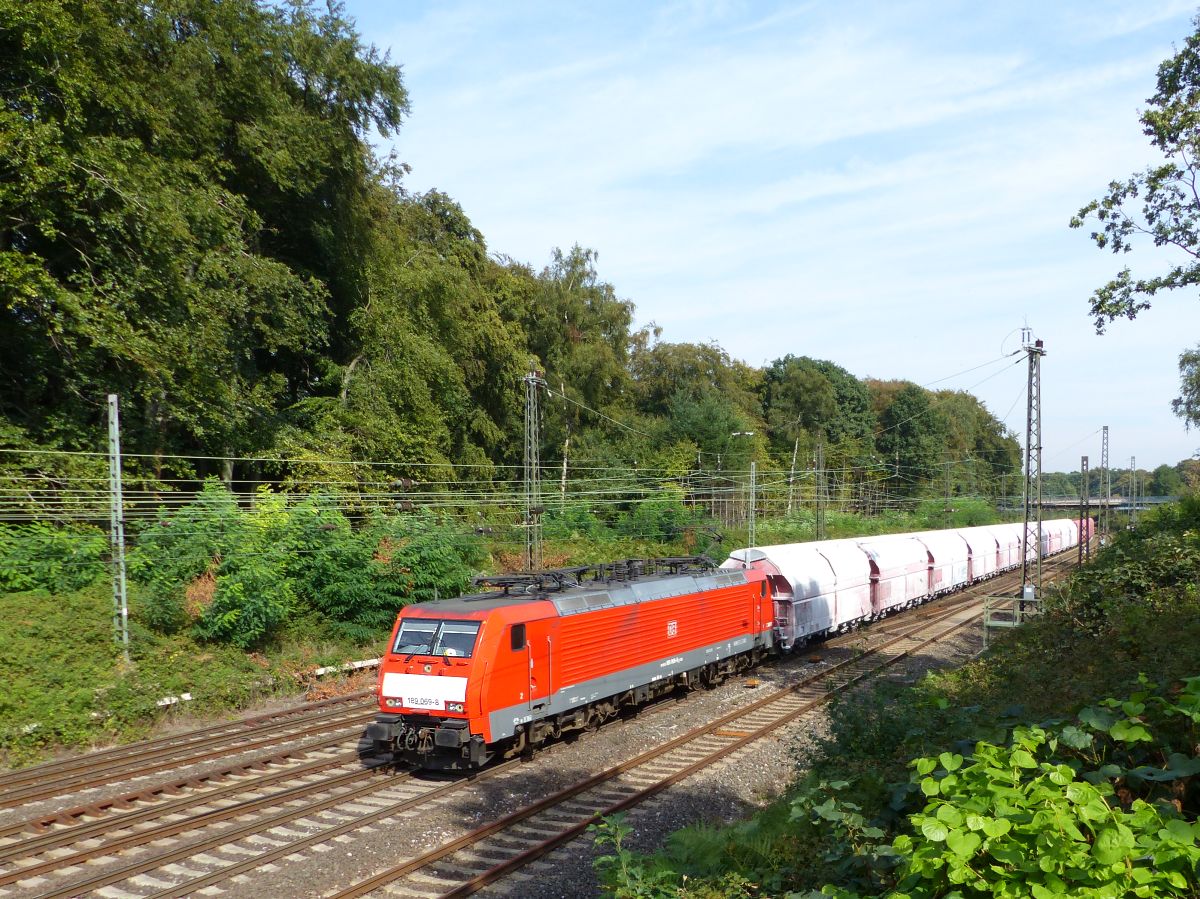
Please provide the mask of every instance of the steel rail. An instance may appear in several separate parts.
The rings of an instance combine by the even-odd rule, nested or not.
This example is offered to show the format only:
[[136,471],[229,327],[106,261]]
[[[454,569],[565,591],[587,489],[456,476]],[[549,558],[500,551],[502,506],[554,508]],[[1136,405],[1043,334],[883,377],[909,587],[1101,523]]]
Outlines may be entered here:
[[[238,764],[196,773],[171,781],[157,783],[135,790],[65,809],[54,811],[9,823],[0,828],[0,839],[30,834],[37,835],[46,833],[56,825],[66,829],[79,826],[79,820],[86,817],[97,818],[117,810],[126,811],[136,803],[151,802],[162,796],[175,795],[184,790],[200,790],[207,784],[281,764],[315,751],[336,746],[344,741],[344,736],[322,738],[289,746],[277,753],[254,757]],[[290,768],[240,785],[252,788],[255,783],[269,782],[298,768]],[[227,788],[221,787],[203,795],[214,795]]]
[[[188,828],[170,826],[166,828],[148,829],[138,834],[136,844],[131,836],[123,841],[112,841],[95,847],[96,851],[81,852],[55,858],[41,868],[25,867],[7,874],[0,874],[0,885],[46,873],[57,868],[66,867],[112,851],[118,851],[177,833],[182,829],[200,828],[220,820],[212,813],[192,817]],[[47,836],[47,845],[37,844],[43,851],[80,841],[76,836],[79,827],[88,827],[88,835],[124,828],[127,823],[137,823],[167,814],[178,813],[185,805],[177,808],[171,805],[156,805],[137,814],[137,820],[129,815],[122,815],[117,819],[92,822],[88,825],[78,826],[70,831],[57,831]],[[202,805],[208,803],[211,798],[243,792],[252,792],[264,783],[265,778],[258,778],[251,783],[230,785],[219,791],[213,791],[178,801],[192,805]],[[460,787],[505,771],[522,760],[516,761],[495,766],[455,782]],[[305,773],[306,768],[326,768],[334,766],[337,760],[322,760],[300,768],[292,768],[268,776],[273,780],[287,779],[299,773]],[[305,807],[287,816],[279,816],[271,821],[270,826],[276,826],[307,814],[312,814],[315,809]],[[246,803],[223,809],[231,816],[239,816],[252,810]],[[222,838],[209,845],[188,847],[188,851],[194,852],[228,843],[227,834],[221,834]],[[322,781],[322,783],[307,785],[306,790],[308,794],[321,792],[335,781]],[[649,709],[670,706],[684,697],[676,696],[655,702]],[[10,858],[28,858],[32,853],[14,851],[0,858],[1,862]],[[328,834],[319,834],[315,838],[305,843],[322,843],[330,838]],[[248,862],[248,869],[267,862],[260,860]],[[398,810],[402,811],[415,801],[405,800]],[[27,840],[13,847],[23,849],[31,843]],[[352,760],[360,756],[340,756],[343,761]],[[302,798],[305,794],[304,790],[289,798]],[[290,855],[296,849],[290,849],[282,855]],[[184,786],[191,781],[177,781]],[[223,876],[217,876],[214,882],[222,880]],[[403,779],[408,779],[409,775],[406,771]],[[263,822],[259,822],[258,827],[263,827]]]
[[[333,828],[288,844],[266,853],[153,894],[152,899],[169,899],[191,895],[197,891],[258,867],[296,853],[367,825],[402,813],[413,807],[473,782],[488,779],[519,764],[521,760],[513,760],[485,770],[470,779],[448,784],[434,792],[400,802],[361,818],[340,824]],[[768,697],[723,716],[708,727],[718,728],[729,720],[736,720],[774,697]],[[834,667],[809,676],[799,683],[780,692],[786,694],[827,675]],[[686,734],[668,743],[658,752],[664,752],[687,739]],[[64,899],[70,892],[58,894],[47,894],[37,899]],[[95,886],[106,885],[116,881],[105,878],[103,882]],[[854,662],[850,659],[838,664],[835,668]],[[947,617],[961,610],[956,609],[943,617]],[[93,887],[90,883],[81,886]],[[134,873],[142,873],[146,868]]]
[[[133,825],[176,814],[242,793],[250,793],[283,781],[303,778],[312,774],[360,761],[359,753],[348,753],[281,770],[247,781],[239,781],[205,792],[198,792],[176,799],[151,805],[113,817],[106,816],[103,812],[91,813],[86,806],[71,810],[81,819],[85,816],[98,818],[86,823],[77,823],[25,838],[0,847],[0,864],[43,854],[50,850],[60,848],[103,835],[110,831],[129,828]],[[189,786],[189,781],[176,782],[180,788]],[[243,769],[249,771],[252,766],[247,764]]]
[[[84,768],[73,776],[46,783],[33,782],[20,789],[0,793],[0,808],[9,808],[60,795],[66,790],[73,792],[98,785],[134,779],[167,770],[247,752],[314,734],[350,729],[361,725],[373,719],[374,712],[354,712],[349,709],[326,713],[298,726],[294,721],[290,728],[267,736],[256,737],[253,732],[246,734],[250,739],[242,743],[229,744],[220,738],[215,738],[182,750],[182,756],[170,751],[157,756],[159,760],[140,763],[139,767],[111,769]],[[217,748],[196,752],[206,746]],[[313,724],[323,718],[325,723]]]
[[438,899],[455,899],[473,894],[485,886],[508,875],[576,838],[599,818],[617,813],[638,805],[670,787],[723,760],[745,747],[824,704],[833,696],[871,676],[893,666],[913,653],[966,627],[981,617],[982,612],[976,612],[966,619],[902,652],[873,668],[868,668],[820,696],[807,700],[798,707],[744,735],[736,737],[732,743],[718,748],[647,787],[591,813],[581,821],[479,874],[457,887],[442,894]]
[[[271,850],[241,862],[232,863],[228,866],[154,894],[150,899],[169,899],[189,896],[198,891],[259,867],[308,849],[360,828],[403,813],[413,808],[457,791],[508,773],[526,763],[527,758],[515,758],[466,775],[462,778],[415,797],[405,799],[361,818],[339,824],[327,830]],[[684,697],[673,700],[662,700],[649,706],[655,709],[665,709]],[[561,744],[547,751],[561,748]],[[606,727],[614,721],[600,726]]]
[[[820,696],[809,700],[781,717],[737,738],[735,742],[715,750],[652,785],[594,812],[583,820],[493,866],[441,895],[438,899],[458,899],[472,894],[577,838],[598,818],[625,810],[639,804],[679,782],[720,761],[829,700],[832,696],[893,665],[923,648],[967,627],[982,618],[982,612],[976,612],[942,632],[920,641],[882,664],[863,671]],[[590,788],[579,789],[578,785],[552,796],[531,807],[493,824],[474,832],[482,835],[461,847],[480,841],[491,834],[507,828]],[[364,895],[405,875],[388,876],[397,868],[334,895],[338,899]],[[930,622],[931,626],[953,618],[967,606],[970,601]],[[454,853],[435,850],[436,857],[421,867]],[[628,763],[612,768],[614,778],[625,770]],[[1053,568],[1058,571],[1070,566],[1059,561]],[[716,732],[722,725],[710,725],[706,732]],[[651,759],[658,757],[653,750],[645,755]],[[467,841],[470,834],[457,842]],[[358,889],[369,884],[369,889]]]
[[[230,864],[211,874],[189,880],[185,883],[154,894],[155,899],[171,896],[187,896],[204,887],[230,878],[360,828],[396,815],[482,779],[488,779],[522,763],[516,759],[459,780],[451,781],[368,814],[324,829],[319,833],[287,844],[242,862]],[[189,857],[195,854],[229,844],[299,818],[308,816],[379,790],[379,784],[369,784],[361,788],[258,822],[220,833],[210,840],[182,847],[92,878],[40,894],[36,899],[68,899]],[[405,774],[402,781],[411,781],[411,775]]]
[[[318,833],[229,865],[155,894],[155,899],[188,896],[204,888],[333,839],[343,834],[399,814],[447,794],[507,773],[526,761],[519,758],[493,766],[414,797],[406,798],[377,811],[322,830]],[[243,838],[356,798],[378,789],[378,785],[369,785],[360,791],[344,794],[335,803],[327,800],[231,831],[222,832],[211,840],[181,848],[42,895],[37,899],[64,899],[117,882]],[[48,870],[74,863],[76,857],[55,859]],[[158,830],[144,832],[146,837],[139,844],[167,835]],[[105,855],[108,850],[128,848],[127,844],[96,847]],[[22,878],[33,876],[31,868],[22,868],[19,873]],[[325,787],[324,783],[311,786],[310,792],[316,792]],[[652,706],[664,708],[674,703],[663,701]]]
[[[282,805],[296,799],[356,782],[365,778],[375,781],[379,776],[376,769],[361,769],[315,784],[298,786],[261,799],[251,800],[188,819],[106,842],[66,857],[56,858],[40,865],[19,868],[0,877],[0,884],[17,882],[101,856],[106,856],[172,835],[254,812],[262,808]],[[372,782],[254,822],[250,822],[230,830],[225,830],[206,839],[155,855],[79,882],[59,887],[40,895],[39,899],[75,897],[209,850],[360,798],[380,790],[381,784]],[[406,772],[396,776],[390,786],[410,781],[411,775]]]
[[[411,809],[454,792],[508,773],[526,763],[527,758],[515,758],[469,774],[464,777],[416,797],[406,799],[361,818],[339,824],[327,830],[271,850],[241,862],[233,863],[219,870],[153,894],[149,899],[175,899],[192,895],[198,891],[259,867],[308,849],[360,828],[403,813]],[[662,700],[653,704],[648,708],[665,709],[684,697],[678,697],[674,700]],[[546,751],[562,748],[562,743]],[[603,723],[602,728],[616,722]]]
[[175,734],[95,751],[26,768],[0,773],[0,791],[12,784],[36,780],[40,782],[60,771],[76,768],[81,761],[94,764],[124,761],[157,752],[175,746],[187,746],[192,741],[201,740],[225,732],[230,736],[237,736],[239,731],[255,730],[286,718],[294,718],[333,705],[356,701],[373,695],[373,691],[359,691],[354,693],[312,702],[274,713],[266,713],[211,725]]
[[[249,870],[273,860],[301,851],[308,846],[325,842],[341,833],[349,832],[373,822],[402,812],[452,789],[458,789],[484,778],[497,775],[518,763],[515,761],[503,764],[447,785],[432,792],[403,800],[368,816],[353,819],[331,829],[327,828],[312,836],[280,847],[277,854],[258,855],[246,862],[224,867],[219,870],[157,895],[166,896],[187,895],[192,891],[228,879],[243,870]],[[137,871],[122,869],[88,882],[75,884],[65,888],[66,892],[51,893],[46,896],[78,895],[76,891],[100,887],[161,866],[212,847],[229,844],[248,834],[257,833],[286,822],[344,802],[351,802],[355,796],[378,789],[378,785],[372,784],[360,790],[323,800],[313,805],[240,828],[235,832],[222,833],[204,845],[190,845],[166,856],[160,856],[136,865]],[[773,697],[767,698],[743,707],[706,726],[703,730],[712,731],[720,728],[725,723],[750,714],[759,707],[772,701]],[[795,692],[816,681],[825,678],[849,664],[866,657],[861,655],[855,659],[847,660],[810,676],[783,692]],[[341,783],[333,780],[295,788],[295,799],[304,792],[321,792]],[[939,623],[959,613],[963,607],[972,604],[970,600],[958,603],[950,610],[943,609],[935,620],[920,626]],[[256,809],[287,800],[278,798],[292,791],[282,791],[273,796],[253,801]],[[867,651],[866,655],[876,654],[910,635],[903,635]],[[23,879],[34,876],[32,868],[23,868],[15,872],[15,879]],[[193,829],[215,821],[206,820],[180,825],[180,830]],[[50,870],[73,863],[67,859],[59,858],[50,863]],[[165,835],[161,830],[153,829],[142,833],[154,835],[138,843],[160,838]],[[291,769],[271,777],[279,780],[293,775],[301,769]],[[239,811],[232,812],[233,816],[245,814],[252,809],[241,806],[235,806]],[[201,802],[216,797],[215,791],[195,798]],[[113,846],[105,844],[97,848],[97,854],[105,854]],[[684,738],[678,738],[659,750],[664,753]],[[110,822],[108,827],[123,826],[124,815],[120,819]],[[235,792],[242,784],[222,789],[221,793]],[[320,767],[333,766],[333,761],[313,763]],[[867,674],[860,674],[846,683],[855,682]],[[903,657],[910,650],[894,659],[891,664]],[[863,635],[871,636],[869,628]],[[818,703],[825,700],[817,699],[811,703]],[[252,790],[254,785],[244,785]],[[362,772],[351,772],[357,776]]]

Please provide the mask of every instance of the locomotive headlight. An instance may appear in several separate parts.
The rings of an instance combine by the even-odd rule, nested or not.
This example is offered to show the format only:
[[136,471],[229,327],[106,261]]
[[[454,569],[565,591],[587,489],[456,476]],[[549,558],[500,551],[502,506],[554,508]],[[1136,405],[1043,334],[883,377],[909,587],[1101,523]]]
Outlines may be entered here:
[[462,713],[464,710],[464,705],[465,704],[461,703],[452,702],[447,704],[447,710],[451,712],[458,713]]
[[390,708],[399,707],[402,705],[402,701],[398,699],[391,698],[387,698],[384,702],[385,705]]

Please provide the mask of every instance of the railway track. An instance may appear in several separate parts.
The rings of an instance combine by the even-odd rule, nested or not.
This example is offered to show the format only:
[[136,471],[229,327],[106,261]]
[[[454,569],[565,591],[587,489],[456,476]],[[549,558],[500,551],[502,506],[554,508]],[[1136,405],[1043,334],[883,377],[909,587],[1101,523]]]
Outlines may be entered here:
[[[304,737],[359,726],[371,718],[371,707],[365,701],[371,693],[360,693],[309,704],[279,714],[258,716],[159,739],[111,749],[7,773],[0,777],[0,808],[13,808],[42,799],[80,791],[95,786],[135,780],[164,771],[226,758],[280,744],[292,743]],[[293,750],[260,757],[259,764],[270,764],[274,758],[285,759],[295,754]]]
[[[288,856],[294,856],[363,828],[418,814],[425,805],[513,773],[519,762],[509,762],[451,782],[424,782],[388,765],[361,760],[356,752],[345,752],[345,738],[319,739],[213,773],[183,778],[89,804],[0,827],[0,896],[12,894],[65,897],[84,895],[114,884],[127,896],[186,896]],[[217,751],[221,740],[233,739],[229,745],[267,744],[298,722],[324,728],[348,704],[326,701],[286,715],[257,717],[100,755],[100,762],[150,773],[169,767],[169,758],[191,759]],[[883,622],[827,643],[829,647],[852,641],[861,658],[874,657],[896,641],[913,639],[910,631],[966,614],[977,600],[960,596],[942,598],[904,617],[903,623]],[[59,790],[96,778],[76,773],[68,762],[48,767]],[[718,723],[707,728],[749,734],[764,726],[750,720],[736,726]],[[1009,589],[1006,580],[999,578],[981,586],[987,593]],[[0,779],[0,790],[20,789],[29,779]],[[802,682],[809,683],[843,669],[842,663]],[[732,751],[753,741],[748,737],[736,737]],[[753,715],[758,702],[732,715]],[[871,672],[856,675],[847,684],[860,680]],[[360,727],[371,715],[357,718]],[[416,895],[430,895],[424,887]]]
[[391,868],[333,895],[340,899],[367,895],[386,887],[390,895],[463,897],[515,871],[583,834],[597,818],[629,809],[806,715],[850,687],[897,664],[904,658],[978,620],[982,604],[975,600],[915,626],[910,632],[897,635],[873,648],[690,731],[670,741],[572,785],[418,857]]

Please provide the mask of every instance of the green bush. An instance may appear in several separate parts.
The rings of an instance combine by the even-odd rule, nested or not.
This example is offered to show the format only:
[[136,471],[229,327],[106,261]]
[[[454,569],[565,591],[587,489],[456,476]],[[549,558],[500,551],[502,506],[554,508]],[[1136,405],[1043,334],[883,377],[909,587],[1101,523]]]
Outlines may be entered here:
[[108,551],[108,539],[99,529],[86,526],[58,527],[40,523],[0,527],[0,592],[17,592],[41,589],[57,593],[71,592],[85,587],[106,573],[105,557]]
[[286,574],[295,585],[295,600],[298,615],[322,622],[328,631],[362,642],[378,638],[381,630],[386,629],[403,599],[383,575],[384,564],[374,557],[378,540],[373,534],[354,531],[346,517],[319,497],[310,497],[293,508],[284,540],[287,557]]
[[391,625],[399,608],[407,603],[464,593],[483,559],[478,539],[428,513],[374,517],[357,530],[329,498],[315,494],[298,500],[262,488],[249,508],[243,508],[222,484],[209,482],[195,501],[143,529],[131,567],[132,575],[149,589],[142,611],[146,624],[165,634],[190,624],[199,638],[251,650],[277,640],[285,627],[301,628],[311,635],[366,642],[380,638]]
[[228,643],[243,649],[251,649],[260,646],[273,637],[292,614],[295,602],[294,585],[283,573],[284,565],[280,558],[266,554],[258,558],[241,558],[224,565],[211,602],[195,624],[195,633],[203,639]]
[[147,596],[139,611],[144,621],[159,632],[170,633],[184,626],[200,614],[200,607],[187,608],[187,591],[201,576],[215,578],[223,562],[241,548],[245,517],[232,493],[218,481],[208,480],[195,499],[172,513],[161,509],[157,518],[137,533],[135,547],[129,555],[129,575],[147,587]]
[[796,508],[790,516],[767,520],[756,526],[758,542],[762,545],[771,545],[810,541],[815,540],[816,518],[813,510]]
[[[885,682],[831,705],[828,737],[801,750],[811,771],[788,796],[745,824],[713,829],[700,840],[680,832],[696,846],[684,852],[673,839],[658,857],[625,859],[626,886],[609,879],[618,895],[653,872],[655,895],[693,899],[721,895],[721,878],[730,874],[759,885],[763,895],[924,896],[1200,896],[1195,849],[1200,798],[1200,680],[1196,677],[1196,646],[1200,644],[1200,504],[1193,501],[1146,516],[1138,530],[1122,533],[1067,585],[1047,590],[1046,613],[998,639],[987,655],[958,669],[935,672],[913,687]],[[1134,686],[1142,670],[1166,687]],[[1016,790],[1003,814],[995,790]],[[1105,822],[1086,817],[1099,811],[1098,796],[1110,812]],[[1020,781],[1005,783],[995,771],[1016,772]],[[803,892],[822,883],[831,884],[824,894]],[[1096,703],[1095,696],[1126,696]],[[992,823],[1010,815],[1009,825]]]
[[[478,538],[453,524],[441,521],[430,512],[376,519],[366,530],[366,535],[377,543],[376,556],[385,564],[381,576],[396,596],[402,596],[405,602],[420,602],[456,596],[466,592],[485,557]],[[390,611],[393,618],[398,605]]]
[[1200,595],[1200,497],[1187,497],[1181,502],[1161,507],[1147,514],[1137,529],[1118,532],[1111,544],[1098,554],[1093,564],[1076,574],[1064,587],[1047,592],[1047,610],[1069,619],[1095,634],[1136,608],[1154,614],[1197,603]]
[[[1200,792],[1200,677],[1193,676],[1162,691],[1144,680],[1132,694],[1085,707],[1069,722],[1017,726],[1000,742],[979,741],[963,755],[951,749],[911,760],[908,781],[884,790],[869,777],[837,782],[810,777],[790,797],[750,821],[724,828],[691,828],[673,835],[664,854],[647,858],[626,851],[620,843],[628,831],[618,819],[597,829],[597,845],[614,850],[596,862],[614,896],[735,897],[760,894],[847,899],[880,895],[892,899],[1070,897],[1200,896]],[[816,878],[831,880],[820,892],[789,892]]]
[[997,523],[1000,519],[994,501],[979,497],[956,496],[951,498],[949,516],[946,511],[946,498],[940,498],[923,500],[918,504],[915,515],[920,527],[928,529],[958,528]]
[[548,539],[597,539],[608,533],[608,526],[584,503],[573,502],[560,506],[552,505],[543,517],[543,535]]
[[[1049,899],[1053,897],[1194,896],[1200,886],[1200,824],[1194,823],[1199,804],[1187,785],[1200,771],[1196,748],[1200,730],[1200,677],[1187,679],[1176,696],[1155,691],[1149,683],[1125,700],[1110,699],[1081,711],[1075,722],[1066,725],[1017,727],[1005,746],[980,741],[968,757],[948,751],[914,760],[909,793],[920,799],[920,808],[908,815],[905,830],[886,845],[873,846],[867,853],[902,860],[887,895],[896,899],[928,899],[950,895]],[[832,884],[822,894],[848,899],[860,893]]]
[[672,542],[678,539],[688,527],[692,527],[703,521],[703,516],[685,505],[681,490],[666,488],[653,498],[639,502],[617,519],[615,531],[622,536],[653,541]]
[[[264,670],[261,659],[255,660],[233,647],[199,646],[185,633],[163,636],[147,630],[135,619],[131,620],[131,664],[125,663],[113,630],[111,590],[102,580],[77,592],[53,594],[42,591],[0,594],[0,763],[19,764],[34,761],[48,751],[144,736],[164,715],[223,713],[281,689],[295,691],[297,683],[277,668]],[[165,710],[156,705],[159,698],[191,691],[194,701]],[[140,607],[144,588],[132,584],[130,603]]]

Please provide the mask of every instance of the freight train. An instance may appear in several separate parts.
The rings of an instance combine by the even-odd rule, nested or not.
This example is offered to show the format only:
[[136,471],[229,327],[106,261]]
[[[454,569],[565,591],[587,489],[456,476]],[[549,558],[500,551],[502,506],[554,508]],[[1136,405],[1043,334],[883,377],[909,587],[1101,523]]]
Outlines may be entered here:
[[[643,560],[486,578],[489,592],[406,606],[399,614],[378,673],[379,714],[366,733],[377,751],[420,767],[448,770],[478,768],[497,756],[511,757],[569,732],[591,729],[628,708],[676,690],[709,687],[774,655],[992,577],[1021,564],[1023,525],[999,525],[738,549],[718,567],[703,557]],[[1093,537],[1093,521],[1061,519],[1043,523],[1041,553],[1050,556]]]

